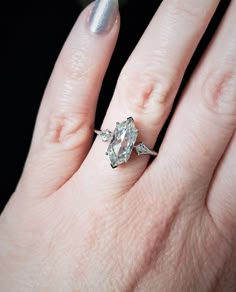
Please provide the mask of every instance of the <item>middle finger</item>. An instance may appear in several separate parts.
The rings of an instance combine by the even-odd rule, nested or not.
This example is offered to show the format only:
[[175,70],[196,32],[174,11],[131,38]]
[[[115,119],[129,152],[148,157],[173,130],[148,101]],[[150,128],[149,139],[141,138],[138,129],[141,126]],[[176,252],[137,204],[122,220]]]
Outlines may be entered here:
[[[113,130],[115,123],[123,121],[128,117],[132,116],[139,131],[138,141],[144,141],[147,146],[151,148],[154,146],[157,137],[172,107],[173,101],[182,79],[185,70],[199,41],[201,38],[218,5],[219,1],[213,0],[207,1],[203,0],[197,1],[193,0],[189,1],[164,0],[151,22],[139,43],[124,67],[120,76],[118,82],[112,101],[110,105],[101,129],[109,129]],[[106,146],[98,137],[80,170],[79,173],[90,173],[90,178],[99,188],[103,193],[114,189],[116,194],[129,190],[141,175],[145,169],[148,161],[148,157],[142,157],[131,159],[127,165],[122,165],[115,169],[112,169],[107,158],[104,154],[106,150]],[[86,179],[79,183],[86,183]],[[107,182],[102,181],[105,177]]]

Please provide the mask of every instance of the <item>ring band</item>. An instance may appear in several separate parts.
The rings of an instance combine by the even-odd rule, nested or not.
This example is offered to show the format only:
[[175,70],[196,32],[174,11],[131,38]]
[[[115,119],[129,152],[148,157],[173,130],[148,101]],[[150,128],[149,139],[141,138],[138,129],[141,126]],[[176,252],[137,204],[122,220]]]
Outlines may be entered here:
[[103,142],[110,142],[106,153],[109,157],[111,164],[111,168],[116,168],[119,164],[127,163],[130,157],[133,150],[133,148],[138,155],[148,155],[157,156],[157,152],[148,148],[143,142],[139,143],[135,145],[138,134],[138,130],[135,126],[134,119],[130,116],[127,120],[120,123],[117,122],[114,132],[112,132],[108,129],[104,130],[94,130],[95,133],[100,136]]

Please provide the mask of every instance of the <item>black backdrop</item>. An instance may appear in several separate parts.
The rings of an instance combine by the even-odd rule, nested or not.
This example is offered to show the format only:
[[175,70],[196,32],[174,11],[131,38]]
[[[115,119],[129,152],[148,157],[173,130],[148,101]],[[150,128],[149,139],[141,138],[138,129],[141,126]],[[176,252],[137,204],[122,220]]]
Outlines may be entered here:
[[[28,4],[26,1],[8,2],[9,7],[1,8],[1,17],[3,32],[1,38],[1,78],[0,83],[1,87],[0,136],[1,154],[0,167],[1,171],[0,190],[0,212],[14,190],[21,173],[29,148],[36,116],[43,93],[55,61],[68,34],[82,8],[79,0],[67,0],[61,1],[52,0],[48,1],[32,1]],[[121,30],[117,46],[107,73],[105,79],[100,96],[96,120],[96,127],[99,128],[113,92],[119,72],[141,36],[161,1],[155,0],[126,0],[121,9]],[[181,91],[209,41],[227,7],[229,0],[221,1],[220,5],[187,70],[178,97]],[[165,131],[166,125],[163,130],[158,143],[160,143]]]

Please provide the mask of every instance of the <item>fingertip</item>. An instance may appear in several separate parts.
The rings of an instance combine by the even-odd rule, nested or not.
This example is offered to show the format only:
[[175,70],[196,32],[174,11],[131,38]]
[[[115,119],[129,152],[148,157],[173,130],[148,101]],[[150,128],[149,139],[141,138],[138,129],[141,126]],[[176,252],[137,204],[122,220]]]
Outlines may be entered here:
[[75,25],[74,26],[73,30],[80,29],[80,34],[83,30],[83,34],[86,34],[89,38],[98,40],[101,39],[109,39],[113,37],[117,37],[119,32],[120,26],[120,16],[118,4],[117,5],[118,1],[97,0],[97,1],[90,3],[80,14]]
[[88,21],[88,25],[91,32],[98,34],[102,34],[107,33],[111,30],[116,20],[119,13],[119,7],[118,0],[97,0],[93,3],[92,8],[89,17]]

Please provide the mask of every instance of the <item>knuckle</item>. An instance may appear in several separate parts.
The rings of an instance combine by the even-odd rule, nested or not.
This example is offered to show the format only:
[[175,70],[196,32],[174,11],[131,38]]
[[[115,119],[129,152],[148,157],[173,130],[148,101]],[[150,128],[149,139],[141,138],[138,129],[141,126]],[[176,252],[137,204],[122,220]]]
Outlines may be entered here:
[[203,7],[203,5],[197,5],[193,4],[193,1],[177,0],[173,0],[175,1],[170,1],[170,8],[172,8],[173,14],[177,17],[184,17],[184,19],[187,19],[191,21],[196,20],[199,22],[199,18],[202,18],[207,15],[209,10],[211,10],[207,8],[212,6],[211,1],[204,6],[204,10]]
[[90,137],[92,132],[93,126],[86,117],[82,117],[80,113],[53,113],[49,118],[47,122],[46,129],[46,136],[44,140],[48,144],[61,144],[64,148],[69,150],[76,149],[84,146],[90,141]]
[[236,120],[236,72],[232,70],[233,71],[220,72],[217,70],[210,72],[207,77],[203,84],[202,90],[203,96],[203,101],[208,110],[209,110],[215,114],[224,116],[231,117],[235,126]]
[[91,68],[91,63],[90,65],[89,60],[86,53],[82,46],[80,49],[76,49],[72,47],[68,47],[62,51],[60,56],[56,64],[56,66],[59,70],[63,72],[66,77],[72,80],[78,80],[82,79],[87,76],[88,72],[90,72]]
[[173,78],[166,78],[157,74],[151,70],[148,72],[144,72],[139,75],[125,68],[122,71],[119,81],[118,92],[119,96],[128,107],[131,112],[136,116],[142,116],[144,115],[151,118],[151,120],[159,123],[161,119],[165,116],[173,102],[173,95],[176,82]]

